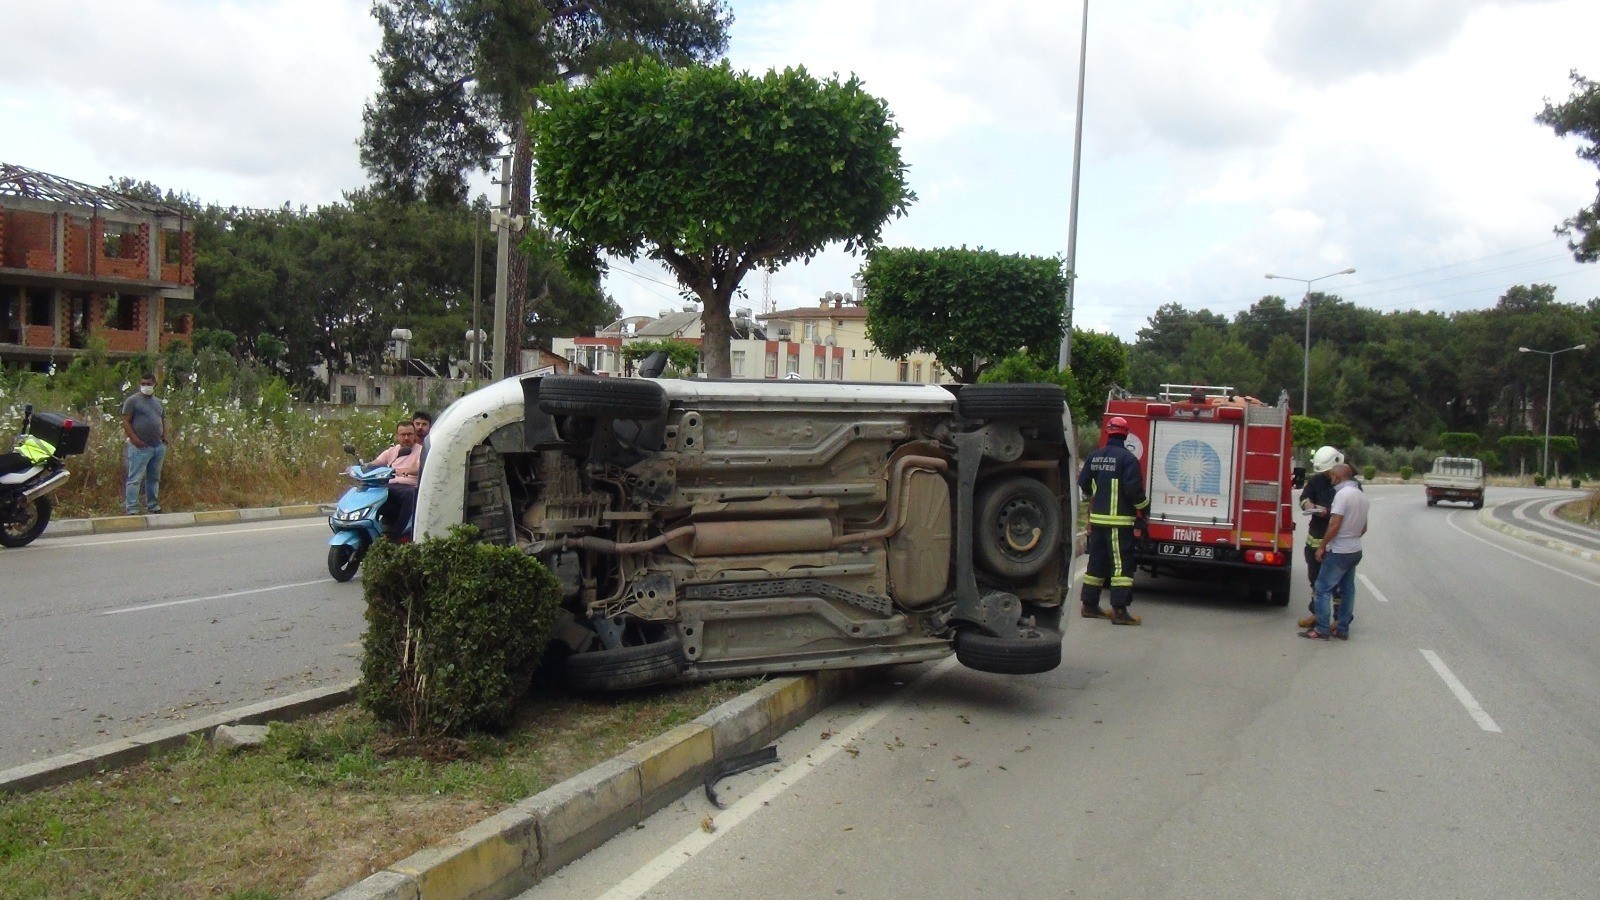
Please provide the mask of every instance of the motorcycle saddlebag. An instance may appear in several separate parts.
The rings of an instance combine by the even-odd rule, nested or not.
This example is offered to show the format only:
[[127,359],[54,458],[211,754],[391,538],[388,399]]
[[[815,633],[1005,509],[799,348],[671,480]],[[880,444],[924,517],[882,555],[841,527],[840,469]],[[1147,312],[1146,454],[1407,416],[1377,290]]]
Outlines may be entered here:
[[90,429],[88,424],[77,422],[60,414],[50,413],[34,413],[30,421],[29,433],[55,446],[57,454],[61,456],[84,454],[86,451]]

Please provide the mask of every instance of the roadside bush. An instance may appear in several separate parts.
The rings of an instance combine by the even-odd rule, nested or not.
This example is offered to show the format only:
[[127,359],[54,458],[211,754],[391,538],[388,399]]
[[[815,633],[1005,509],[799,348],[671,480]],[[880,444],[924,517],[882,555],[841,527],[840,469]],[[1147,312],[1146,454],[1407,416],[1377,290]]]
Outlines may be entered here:
[[1541,474],[1536,474],[1533,479],[1535,486],[1540,487],[1544,487],[1546,484],[1546,477]]
[[525,691],[550,634],[559,600],[558,581],[539,563],[514,548],[473,542],[476,528],[458,525],[448,536],[409,544],[376,543],[363,563],[367,621],[359,698],[364,707],[408,736],[434,738],[502,726]]
[[1375,465],[1367,464],[1362,469],[1362,476],[1364,480],[1370,481],[1375,479],[1378,470]]
[[1400,467],[1399,472],[1400,476],[1403,481],[1409,481],[1414,473],[1413,467],[1408,465]]
[[1570,480],[1570,485],[1572,489],[1578,489],[1581,487],[1582,481],[1580,477],[1573,475]]

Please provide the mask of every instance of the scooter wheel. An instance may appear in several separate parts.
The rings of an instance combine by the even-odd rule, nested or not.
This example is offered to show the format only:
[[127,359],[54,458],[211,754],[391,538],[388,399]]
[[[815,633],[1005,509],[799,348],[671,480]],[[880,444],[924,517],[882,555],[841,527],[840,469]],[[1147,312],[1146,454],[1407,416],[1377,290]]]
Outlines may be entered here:
[[328,570],[333,579],[339,582],[347,582],[353,578],[359,567],[362,553],[354,546],[349,544],[330,546],[328,554]]

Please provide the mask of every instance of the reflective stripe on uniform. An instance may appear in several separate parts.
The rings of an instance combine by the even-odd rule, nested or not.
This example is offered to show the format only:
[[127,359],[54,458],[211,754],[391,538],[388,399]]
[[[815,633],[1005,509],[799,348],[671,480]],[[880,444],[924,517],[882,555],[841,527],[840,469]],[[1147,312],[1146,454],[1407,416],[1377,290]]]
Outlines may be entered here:
[[1131,516],[1125,516],[1091,513],[1089,519],[1090,524],[1095,525],[1120,526],[1131,526],[1135,524],[1135,517]]
[[1105,583],[1105,579],[1095,576],[1085,574],[1082,579],[1082,583],[1089,586],[1102,587]]
[[1124,587],[1132,587],[1134,580],[1131,576],[1122,576],[1111,578],[1111,585],[1113,588]]
[[1308,535],[1306,543],[1307,547],[1314,549],[1321,547],[1324,541],[1324,538],[1314,537]]

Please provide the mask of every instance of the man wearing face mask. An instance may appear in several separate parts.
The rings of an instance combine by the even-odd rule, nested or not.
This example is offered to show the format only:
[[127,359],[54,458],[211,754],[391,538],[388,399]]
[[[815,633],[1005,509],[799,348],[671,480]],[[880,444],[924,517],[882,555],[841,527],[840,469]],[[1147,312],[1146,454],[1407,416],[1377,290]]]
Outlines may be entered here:
[[153,514],[162,512],[159,502],[160,476],[166,450],[167,435],[163,402],[154,396],[155,376],[149,372],[141,376],[138,391],[126,398],[122,406],[122,422],[127,441],[125,446],[126,478],[124,496],[124,510],[127,515],[138,515],[141,485],[148,511]]

